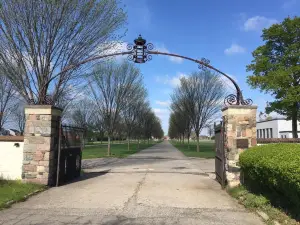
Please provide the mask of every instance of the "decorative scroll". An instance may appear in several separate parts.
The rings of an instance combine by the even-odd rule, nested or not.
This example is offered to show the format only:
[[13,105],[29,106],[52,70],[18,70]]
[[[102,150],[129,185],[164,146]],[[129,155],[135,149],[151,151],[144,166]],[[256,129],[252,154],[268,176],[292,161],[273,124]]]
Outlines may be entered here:
[[207,70],[208,69],[207,66],[208,65],[210,64],[210,60],[209,60],[205,58],[201,58],[200,62],[201,60],[201,62],[198,66],[199,69],[203,70]]
[[133,44],[127,44],[127,50],[132,51],[134,47]]
[[241,97],[238,102],[238,97],[236,95],[232,94],[228,95],[224,100],[224,104],[227,105],[252,105],[253,102],[252,99],[245,99],[245,100]]

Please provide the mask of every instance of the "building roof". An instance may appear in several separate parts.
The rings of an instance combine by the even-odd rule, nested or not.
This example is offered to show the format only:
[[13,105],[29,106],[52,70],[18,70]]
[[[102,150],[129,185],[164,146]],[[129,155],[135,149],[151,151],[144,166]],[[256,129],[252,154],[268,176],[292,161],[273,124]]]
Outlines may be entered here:
[[285,118],[275,118],[271,119],[268,119],[260,121],[258,121],[255,123],[260,123],[272,121],[277,120],[288,120]]

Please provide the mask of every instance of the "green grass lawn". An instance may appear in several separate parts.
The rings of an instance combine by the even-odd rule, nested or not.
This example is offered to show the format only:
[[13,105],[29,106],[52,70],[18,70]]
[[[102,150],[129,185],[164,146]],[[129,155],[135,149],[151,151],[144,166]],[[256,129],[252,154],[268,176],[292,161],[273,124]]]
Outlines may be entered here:
[[0,209],[7,207],[6,203],[10,201],[20,201],[24,200],[26,195],[27,195],[43,188],[45,187],[42,185],[35,184],[29,183],[23,183],[20,181],[10,181],[4,180],[0,178]]
[[[255,212],[257,211],[261,211],[265,213],[269,216],[269,220],[265,222],[267,223],[265,224],[271,225],[275,224],[274,221],[276,221],[280,224],[296,225],[300,224],[287,213],[282,209],[275,207],[271,204],[269,199],[262,195],[258,194],[252,193],[249,191],[243,186],[240,186],[227,190],[230,195],[238,200],[239,203],[243,205],[248,209],[251,211]],[[298,220],[300,223],[300,218],[298,218]],[[295,209],[296,213],[297,209]]]
[[184,144],[183,144],[178,141],[177,141],[171,140],[173,141],[170,141],[172,145],[182,152],[185,156],[190,157],[209,158],[213,158],[215,157],[214,142],[213,140],[200,140],[199,151],[198,153],[197,151],[196,142],[194,141],[190,141],[190,148],[188,148],[188,145],[186,140]]
[[[135,153],[139,152],[141,150],[152,146],[160,142],[156,142],[152,141],[149,145],[145,142],[146,143],[142,142],[140,143],[140,147],[141,148],[137,149],[138,145],[137,143],[130,143],[130,150],[128,151],[127,147],[127,143],[117,143],[111,144],[111,156],[109,157],[123,158]],[[94,146],[86,146],[83,151],[82,156],[83,159],[99,158],[108,157],[107,154],[107,145],[96,145]]]

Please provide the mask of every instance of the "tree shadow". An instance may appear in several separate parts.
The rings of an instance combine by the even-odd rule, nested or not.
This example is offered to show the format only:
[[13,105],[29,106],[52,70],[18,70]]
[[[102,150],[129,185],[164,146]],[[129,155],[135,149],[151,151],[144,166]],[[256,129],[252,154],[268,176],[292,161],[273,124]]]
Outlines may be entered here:
[[256,182],[252,182],[248,179],[246,179],[244,185],[248,190],[254,194],[259,195],[261,195],[267,198],[272,206],[278,208],[297,221],[300,221],[300,213],[299,206],[298,206],[293,203],[282,193],[280,193],[276,190],[272,190],[268,188],[258,184]]

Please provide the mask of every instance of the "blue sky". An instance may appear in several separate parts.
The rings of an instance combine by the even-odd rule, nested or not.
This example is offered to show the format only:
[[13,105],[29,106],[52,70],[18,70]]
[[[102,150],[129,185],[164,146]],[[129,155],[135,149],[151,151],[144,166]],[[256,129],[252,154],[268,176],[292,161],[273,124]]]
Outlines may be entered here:
[[[246,65],[250,63],[252,59],[251,51],[263,43],[260,37],[262,28],[267,27],[276,22],[280,22],[286,17],[300,15],[300,0],[253,0],[249,1],[239,0],[185,0],[127,0],[124,1],[128,15],[128,31],[123,41],[130,43],[140,34],[149,42],[153,43],[156,50],[172,52],[198,59],[204,57],[209,59],[212,65],[233,77],[238,83],[243,92],[245,98],[252,98],[259,111],[264,111],[265,105],[273,97],[261,93],[257,90],[250,89],[246,82],[246,77],[251,74],[246,71]],[[147,87],[151,104],[158,117],[162,120],[163,129],[167,135],[169,112],[168,106],[173,88],[178,84],[179,77],[187,75],[199,68],[195,63],[162,56],[153,56],[153,60],[139,66],[144,76],[145,83]]]

